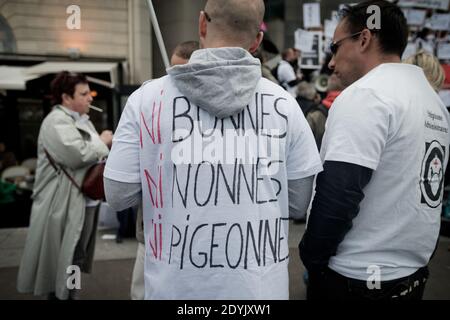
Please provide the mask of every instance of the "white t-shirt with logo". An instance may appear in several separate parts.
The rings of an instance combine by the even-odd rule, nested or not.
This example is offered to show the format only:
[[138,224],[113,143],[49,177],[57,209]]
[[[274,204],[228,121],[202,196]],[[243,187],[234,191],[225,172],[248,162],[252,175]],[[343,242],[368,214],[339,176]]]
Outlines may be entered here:
[[280,87],[265,79],[261,79],[251,102],[240,114],[221,120],[212,116],[189,101],[174,85],[170,77],[166,76],[145,84],[130,97],[122,115],[105,171],[105,177],[117,181],[142,184],[145,242],[146,247],[145,280],[146,299],[289,299],[288,266],[289,253],[288,242],[288,180],[300,179],[317,174],[322,167],[312,133],[296,101]]
[[360,165],[374,170],[370,181],[363,191],[365,196],[360,205],[360,212],[353,221],[353,226],[339,246],[336,255],[330,259],[329,267],[344,276],[366,281],[375,270],[381,272],[381,281],[396,279],[409,275],[427,264],[435,247],[439,233],[444,174],[449,154],[449,118],[447,110],[424,76],[422,69],[412,65],[391,63],[380,65],[345,90],[335,101],[329,115],[321,152],[322,161],[339,161]]

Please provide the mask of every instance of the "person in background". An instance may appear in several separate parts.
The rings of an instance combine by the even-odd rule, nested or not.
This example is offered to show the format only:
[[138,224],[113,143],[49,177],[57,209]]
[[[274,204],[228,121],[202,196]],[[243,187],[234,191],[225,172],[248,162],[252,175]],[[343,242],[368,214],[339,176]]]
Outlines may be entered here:
[[416,47],[420,50],[422,50],[431,54],[434,54],[436,44],[436,40],[435,33],[434,31],[427,27],[424,27],[421,31],[417,33],[417,36],[415,40]]
[[170,61],[171,66],[179,65],[183,65],[189,62],[190,57],[193,52],[199,49],[199,45],[198,41],[186,41],[177,45],[173,52]]
[[437,57],[434,56],[434,55],[423,50],[422,50],[404,60],[403,62],[409,64],[415,65],[421,68],[430,84],[437,93],[442,89],[445,79],[445,74],[443,69]]
[[450,60],[445,60],[443,64],[441,64],[442,67],[444,72],[445,78],[443,86],[444,91],[445,90],[450,90]]
[[254,53],[254,57],[260,60],[261,66],[262,77],[263,77],[277,84],[279,84],[278,80],[274,76],[271,71],[269,67],[265,64],[266,60],[266,58],[263,50],[261,47]]
[[306,118],[306,116],[311,109],[316,106],[320,101],[320,97],[317,92],[313,84],[305,81],[301,81],[297,86],[296,97],[297,102],[301,108],[302,111]]
[[326,97],[322,101],[322,102],[312,107],[306,115],[306,119],[310,126],[314,136],[318,148],[320,152],[320,150],[324,133],[325,133],[325,126],[329,111],[334,101],[344,89],[335,74],[332,74],[328,79],[328,84],[327,93]]
[[[387,1],[378,0],[362,2],[353,6],[346,6],[341,13],[342,18],[336,29],[330,50],[333,54],[330,66],[345,89],[334,102],[329,114],[321,149],[324,171],[317,176],[316,191],[306,230],[299,246],[301,258],[309,273],[307,299],[370,300],[418,300],[422,298],[428,275],[428,264],[438,242],[445,167],[448,161],[450,137],[449,132],[450,117],[444,105],[419,67],[401,63],[401,57],[407,44],[408,28],[402,9]],[[381,29],[370,29],[366,22],[370,19],[370,6],[380,7]]]
[[81,271],[89,273],[91,270],[95,246],[96,230],[100,203],[84,196],[67,175],[60,172],[63,167],[80,186],[89,167],[108,155],[112,140],[112,132],[105,130],[99,136],[87,114],[93,101],[87,79],[84,75],[70,73],[66,71],[58,74],[52,82],[51,87],[55,106],[42,123],[38,139],[38,159],[33,194],[33,202],[27,238],[18,274],[17,288],[20,293],[32,293],[36,295],[46,295],[50,299],[59,299],[63,300],[76,298],[77,288],[68,288],[67,281],[73,272],[69,267],[78,266]]
[[281,86],[287,90],[292,96],[296,97],[296,88],[302,79],[297,73],[295,69],[296,65],[298,68],[298,57],[299,53],[293,48],[288,48],[282,52],[282,59],[276,68],[276,77]]

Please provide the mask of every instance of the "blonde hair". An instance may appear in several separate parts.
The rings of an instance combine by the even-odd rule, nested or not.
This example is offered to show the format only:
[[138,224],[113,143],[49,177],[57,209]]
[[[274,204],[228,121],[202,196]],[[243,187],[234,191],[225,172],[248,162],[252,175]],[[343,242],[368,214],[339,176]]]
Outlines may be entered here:
[[297,86],[297,95],[301,97],[306,99],[313,100],[315,97],[317,93],[315,88],[314,85],[309,83],[305,81],[301,81]]
[[408,58],[404,60],[404,63],[416,65],[422,68],[426,77],[431,85],[435,91],[439,91],[442,87],[445,80],[445,75],[444,71],[437,58],[433,55],[427,52],[420,50],[420,51]]

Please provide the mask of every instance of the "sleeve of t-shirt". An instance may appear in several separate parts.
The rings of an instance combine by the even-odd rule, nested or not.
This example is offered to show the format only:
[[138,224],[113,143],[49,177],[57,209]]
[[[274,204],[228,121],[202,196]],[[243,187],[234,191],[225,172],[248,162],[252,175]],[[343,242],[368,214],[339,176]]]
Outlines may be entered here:
[[389,103],[375,94],[371,89],[361,88],[356,89],[349,92],[344,92],[346,96],[338,97],[334,104],[328,117],[326,130],[321,149],[323,161],[337,161],[350,163],[366,167],[373,170],[376,170],[388,138],[391,113]]
[[296,75],[293,69],[290,65],[286,64],[280,64],[279,68],[278,69],[278,74],[280,82],[287,83],[297,79]]
[[111,150],[108,157],[104,173],[104,177],[116,181],[130,183],[140,183],[140,152],[140,132],[139,111],[142,92],[142,87],[130,96],[124,109],[114,136]]
[[289,139],[287,148],[288,152],[287,159],[287,174],[288,180],[302,179],[303,178],[315,175],[323,170],[322,165],[314,137],[310,128],[301,110],[295,99],[289,97],[288,102],[290,105],[290,109],[288,121]]

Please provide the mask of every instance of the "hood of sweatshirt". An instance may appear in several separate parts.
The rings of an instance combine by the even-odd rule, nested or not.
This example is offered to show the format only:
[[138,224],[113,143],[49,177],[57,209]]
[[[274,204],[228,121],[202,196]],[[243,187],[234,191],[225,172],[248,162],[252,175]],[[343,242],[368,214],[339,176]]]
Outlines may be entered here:
[[259,60],[255,58],[247,51],[241,48],[232,47],[228,48],[213,48],[201,49],[194,52],[191,57],[188,64],[175,66],[166,70],[171,77],[179,91],[184,95],[192,102],[212,115],[222,119],[240,113],[250,102],[254,95],[255,90],[258,83],[261,78],[261,65]]

